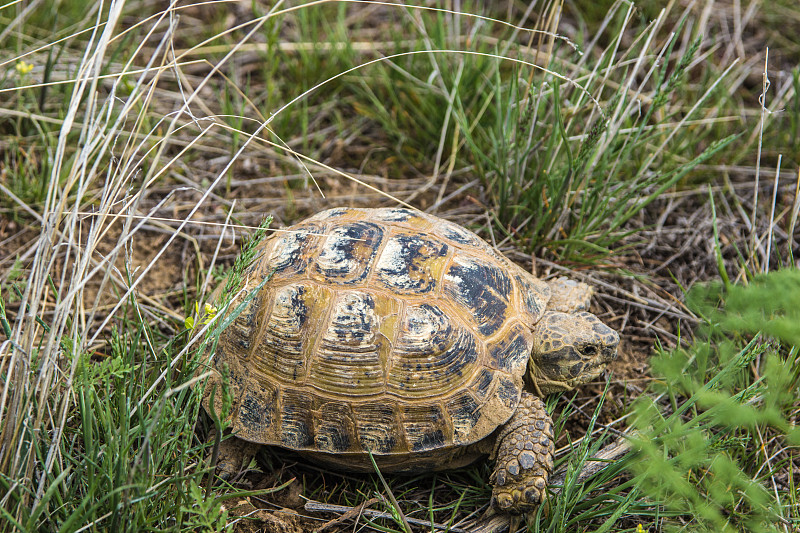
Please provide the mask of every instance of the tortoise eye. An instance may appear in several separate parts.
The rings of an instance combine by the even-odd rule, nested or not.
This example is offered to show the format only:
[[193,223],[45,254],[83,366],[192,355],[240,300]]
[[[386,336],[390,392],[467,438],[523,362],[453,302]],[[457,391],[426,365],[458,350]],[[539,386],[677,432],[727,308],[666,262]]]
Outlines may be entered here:
[[597,352],[597,347],[593,345],[587,345],[580,350],[581,354],[588,356],[592,356],[596,354]]

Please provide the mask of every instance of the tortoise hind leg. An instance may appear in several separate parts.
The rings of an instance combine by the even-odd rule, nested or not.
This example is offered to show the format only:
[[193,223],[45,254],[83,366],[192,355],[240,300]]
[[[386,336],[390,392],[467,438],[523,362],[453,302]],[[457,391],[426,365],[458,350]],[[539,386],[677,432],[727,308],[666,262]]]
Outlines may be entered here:
[[258,451],[259,445],[238,438],[233,436],[228,436],[228,438],[224,438],[220,443],[217,457],[216,468],[219,477],[227,481],[233,480],[242,470],[246,468]]
[[524,391],[516,412],[499,433],[496,445],[496,466],[491,478],[493,489],[492,501],[494,506],[502,511],[525,512],[532,510],[545,501],[547,481],[553,469],[554,448],[552,422],[541,399]]

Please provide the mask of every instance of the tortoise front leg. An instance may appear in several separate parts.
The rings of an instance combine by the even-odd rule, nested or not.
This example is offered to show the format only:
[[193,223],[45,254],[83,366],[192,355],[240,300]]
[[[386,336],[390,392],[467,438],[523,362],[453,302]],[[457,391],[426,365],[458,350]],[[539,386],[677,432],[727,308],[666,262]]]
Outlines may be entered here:
[[541,399],[527,392],[523,392],[517,411],[499,433],[496,445],[496,466],[490,480],[493,486],[492,502],[495,507],[502,511],[525,512],[533,510],[545,500],[547,481],[553,469],[554,448],[552,422]]

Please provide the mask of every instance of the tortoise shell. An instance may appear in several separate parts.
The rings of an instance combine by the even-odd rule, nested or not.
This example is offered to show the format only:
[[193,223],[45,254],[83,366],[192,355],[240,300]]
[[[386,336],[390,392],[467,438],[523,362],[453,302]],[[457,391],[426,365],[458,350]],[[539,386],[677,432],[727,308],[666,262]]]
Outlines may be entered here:
[[[235,395],[231,421],[234,435],[248,441],[314,453],[399,456],[461,447],[484,439],[512,416],[519,402],[533,341],[532,326],[541,318],[550,297],[549,287],[500,255],[474,233],[440,218],[407,209],[339,209],[325,211],[271,236],[260,244],[258,258],[247,271],[245,286],[230,307],[250,297],[243,310],[220,336],[214,359],[214,367],[228,366]],[[258,294],[248,294],[266,279]]]

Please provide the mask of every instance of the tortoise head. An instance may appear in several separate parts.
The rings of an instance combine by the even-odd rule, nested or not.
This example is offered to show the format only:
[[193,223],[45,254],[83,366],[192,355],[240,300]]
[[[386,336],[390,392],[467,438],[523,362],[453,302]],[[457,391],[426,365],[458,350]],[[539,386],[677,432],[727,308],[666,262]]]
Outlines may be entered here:
[[530,377],[538,393],[545,394],[562,391],[567,391],[592,380],[602,373],[608,363],[616,358],[619,339],[617,332],[604,324],[593,314],[583,311],[572,313],[548,311],[534,327],[534,344],[529,364]]

